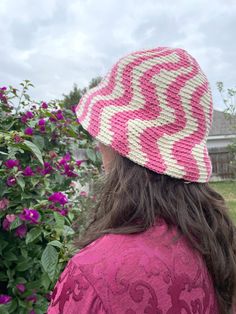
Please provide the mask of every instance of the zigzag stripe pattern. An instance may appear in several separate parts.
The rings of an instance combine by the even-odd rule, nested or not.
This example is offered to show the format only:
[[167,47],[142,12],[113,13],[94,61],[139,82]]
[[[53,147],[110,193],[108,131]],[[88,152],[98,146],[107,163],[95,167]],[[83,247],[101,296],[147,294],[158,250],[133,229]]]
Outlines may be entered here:
[[206,145],[207,136],[212,122],[212,97],[210,88],[207,78],[194,58],[188,54],[185,50],[177,48],[160,47],[154,49],[139,51],[129,54],[119,60],[112,68],[100,84],[86,93],[80,101],[76,109],[76,113],[80,123],[92,136],[102,143],[111,147],[121,155],[140,165],[160,174],[164,174],[191,182],[205,182],[209,181],[212,169]]

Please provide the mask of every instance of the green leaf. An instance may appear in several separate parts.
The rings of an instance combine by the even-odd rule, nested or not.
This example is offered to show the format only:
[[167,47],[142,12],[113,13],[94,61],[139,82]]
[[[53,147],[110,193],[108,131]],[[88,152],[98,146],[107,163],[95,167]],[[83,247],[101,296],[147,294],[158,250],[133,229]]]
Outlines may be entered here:
[[41,282],[42,286],[46,289],[44,290],[48,290],[49,287],[51,282],[49,276],[48,278],[48,274],[45,272],[44,272],[41,277]]
[[10,252],[6,252],[4,255],[4,259],[8,261],[17,261],[18,259],[18,258],[14,253]]
[[23,178],[24,177],[16,177],[17,182],[20,187],[21,187],[22,191],[24,191],[25,186],[25,182]]
[[0,151],[0,154],[7,155],[8,155],[8,154],[2,151]]
[[7,280],[8,278],[6,274],[2,272],[0,272],[0,281],[2,282]]
[[38,159],[41,164],[44,165],[44,164],[41,152],[39,148],[33,143],[29,141],[25,140],[24,143],[34,154]]
[[16,313],[17,303],[17,301],[13,299],[9,304],[7,304],[9,314],[10,313]]
[[58,261],[58,253],[56,249],[52,246],[51,245],[47,245],[42,255],[41,260],[42,265],[45,271],[48,275],[51,281],[55,280],[54,279],[55,272]]
[[26,238],[26,244],[28,244],[32,242],[39,237],[41,233],[41,229],[36,227],[32,229],[27,233]]
[[47,244],[50,245],[60,248],[64,245],[60,242],[61,241],[55,240],[52,241]]
[[10,124],[4,125],[4,129],[9,130],[13,127],[12,126],[16,123],[16,120],[14,120],[9,123]]
[[0,239],[0,255],[2,255],[2,250],[3,252],[4,248],[8,246],[8,242],[4,240],[1,238]]
[[36,135],[35,137],[34,135],[33,142],[39,149],[43,150],[45,146],[45,142],[43,137],[38,135]]
[[28,290],[38,289],[37,288],[39,287],[41,279],[39,282],[39,280],[35,280],[35,281],[28,282],[26,286]]
[[56,223],[56,228],[59,229],[63,229],[65,221],[64,217],[60,214],[56,212],[53,213]]
[[66,225],[65,224],[63,232],[65,236],[67,236],[75,234],[75,231],[70,227]]
[[7,308],[7,305],[3,304],[4,305],[0,305],[0,314],[9,314],[9,312]]
[[25,260],[25,261],[18,263],[15,269],[17,269],[15,270],[20,272],[22,271],[25,271],[32,267],[31,262],[30,264],[29,260]]
[[44,314],[46,312],[38,308],[36,310],[35,308],[35,313],[38,314]]
[[18,218],[20,217],[16,217],[16,219],[12,222],[10,226],[10,230],[14,230],[15,229],[21,225],[22,225],[22,221]]
[[55,174],[55,178],[56,184],[57,182],[60,186],[64,181],[65,179],[66,178],[58,173]]
[[96,161],[96,154],[93,149],[91,149],[87,148],[86,151],[87,156],[91,161],[95,163]]

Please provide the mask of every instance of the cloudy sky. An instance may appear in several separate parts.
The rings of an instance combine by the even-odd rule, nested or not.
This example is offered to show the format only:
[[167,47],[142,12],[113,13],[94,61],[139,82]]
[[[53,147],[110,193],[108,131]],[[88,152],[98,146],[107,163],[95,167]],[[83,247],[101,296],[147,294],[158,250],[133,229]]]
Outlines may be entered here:
[[10,84],[16,87],[23,79],[30,79],[36,87],[31,94],[36,100],[48,100],[58,98],[62,98],[62,94],[70,92],[75,82],[80,87],[85,87],[92,78],[106,73],[117,59],[132,51],[160,46],[180,47],[185,49],[196,58],[207,75],[212,86],[215,108],[224,109],[223,105],[215,86],[217,81],[223,81],[227,87],[236,87],[236,60],[235,56],[236,48],[235,32],[236,28],[236,0],[124,0],[32,0],[0,0],[0,85]]

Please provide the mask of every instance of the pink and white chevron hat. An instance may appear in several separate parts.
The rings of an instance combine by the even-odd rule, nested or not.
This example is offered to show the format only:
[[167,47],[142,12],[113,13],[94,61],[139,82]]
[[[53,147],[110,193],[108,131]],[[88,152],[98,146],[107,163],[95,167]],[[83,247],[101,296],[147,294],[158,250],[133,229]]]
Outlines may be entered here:
[[145,50],[132,53],[120,59],[112,68],[99,85],[87,92],[80,101],[76,109],[76,113],[80,123],[95,139],[112,148],[121,155],[140,165],[160,174],[164,174],[187,181],[196,182],[208,182],[212,168],[206,144],[208,134],[212,121],[212,98],[208,80],[195,59],[184,50],[163,47]]

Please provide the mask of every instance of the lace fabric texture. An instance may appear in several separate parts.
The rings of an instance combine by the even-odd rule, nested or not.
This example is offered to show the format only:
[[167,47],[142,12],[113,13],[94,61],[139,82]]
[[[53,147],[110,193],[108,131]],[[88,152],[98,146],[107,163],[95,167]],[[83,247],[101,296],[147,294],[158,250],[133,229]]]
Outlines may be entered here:
[[184,237],[179,237],[175,228],[168,229],[167,225],[162,221],[146,231],[138,234],[126,235],[109,234],[101,237],[83,249],[71,259],[54,288],[52,299],[47,314],[54,314],[135,314],[193,314],[219,314],[214,287],[204,262],[200,255],[192,248]]

